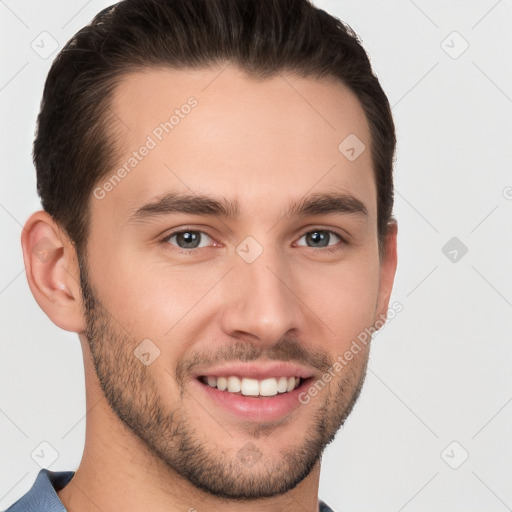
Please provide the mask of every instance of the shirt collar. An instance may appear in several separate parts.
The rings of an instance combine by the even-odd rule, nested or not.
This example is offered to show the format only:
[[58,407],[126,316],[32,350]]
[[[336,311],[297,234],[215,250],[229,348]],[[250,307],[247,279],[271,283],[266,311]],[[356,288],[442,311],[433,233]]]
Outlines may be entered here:
[[67,512],[59,498],[57,492],[66,486],[74,475],[73,471],[59,472],[53,472],[43,468],[39,472],[34,483],[28,492],[10,507],[5,512]]

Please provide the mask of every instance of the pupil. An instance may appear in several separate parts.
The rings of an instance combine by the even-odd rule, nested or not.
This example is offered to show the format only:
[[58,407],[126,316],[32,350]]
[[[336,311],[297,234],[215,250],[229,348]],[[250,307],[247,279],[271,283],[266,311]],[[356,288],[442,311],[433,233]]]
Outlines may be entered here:
[[330,234],[325,231],[315,231],[307,234],[307,239],[308,245],[312,245],[316,247],[323,247],[327,246],[330,240]]

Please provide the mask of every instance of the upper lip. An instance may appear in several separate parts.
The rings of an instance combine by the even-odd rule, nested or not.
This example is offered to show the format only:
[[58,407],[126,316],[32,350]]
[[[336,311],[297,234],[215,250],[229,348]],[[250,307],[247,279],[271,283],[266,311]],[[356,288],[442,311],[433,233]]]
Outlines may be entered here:
[[208,376],[222,377],[237,376],[243,378],[251,378],[260,380],[273,377],[299,377],[305,379],[313,376],[314,372],[308,368],[293,363],[281,362],[277,362],[257,363],[253,362],[251,363],[232,363],[214,367],[195,372],[195,377]]

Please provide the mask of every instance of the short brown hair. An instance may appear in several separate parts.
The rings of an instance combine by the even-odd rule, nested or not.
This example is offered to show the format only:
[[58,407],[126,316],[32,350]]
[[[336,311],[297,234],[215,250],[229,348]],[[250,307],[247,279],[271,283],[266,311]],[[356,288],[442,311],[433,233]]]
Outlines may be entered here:
[[116,152],[114,138],[108,135],[113,118],[109,107],[115,87],[127,73],[150,67],[162,67],[178,69],[209,67],[231,62],[252,76],[263,78],[275,76],[281,71],[290,71],[300,76],[317,78],[330,77],[344,84],[356,95],[365,112],[371,133],[371,148],[377,191],[378,233],[381,249],[392,217],[393,197],[392,169],[396,142],[394,125],[388,100],[371,68],[369,60],[353,31],[338,19],[315,7],[307,0],[124,0],[101,11],[92,22],[73,36],[55,59],[47,77],[38,118],[33,154],[37,175],[37,186],[43,207],[65,230],[78,251],[86,246],[89,204],[92,188],[113,169]]

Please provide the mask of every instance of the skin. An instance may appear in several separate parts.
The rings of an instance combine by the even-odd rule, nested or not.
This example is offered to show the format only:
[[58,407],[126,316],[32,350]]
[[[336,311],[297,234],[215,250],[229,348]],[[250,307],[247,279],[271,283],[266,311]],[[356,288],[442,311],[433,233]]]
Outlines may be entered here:
[[[378,251],[376,187],[371,163],[369,127],[357,98],[340,83],[283,75],[257,82],[233,66],[224,69],[177,71],[155,69],[127,76],[117,88],[111,108],[120,120],[114,130],[119,144],[119,167],[141,146],[157,125],[193,96],[198,105],[102,199],[90,198],[91,221],[82,283],[89,308],[84,307],[77,254],[62,228],[45,212],[33,213],[21,236],[29,285],[39,305],[56,325],[79,334],[84,356],[87,407],[86,440],[82,461],[73,479],[58,495],[69,511],[146,510],[252,511],[317,510],[321,452],[349,413],[364,381],[369,346],[357,354],[307,405],[299,405],[286,416],[272,421],[243,420],[197,392],[192,369],[248,358],[262,364],[274,360],[296,361],[311,369],[316,381],[364,330],[386,315],[396,267],[396,224],[391,222],[382,257]],[[168,192],[226,198],[239,204],[239,218],[177,213],[129,220],[135,210]],[[363,203],[368,214],[286,215],[289,204],[309,196],[336,192],[350,195]],[[161,240],[183,227],[206,233],[201,249],[179,249],[176,238]],[[348,134],[356,134],[367,149],[352,163],[337,148]],[[146,338],[159,348],[159,356],[147,367],[134,356],[134,349]],[[309,246],[305,233],[326,229],[345,237],[345,242],[333,235],[327,248]],[[235,249],[249,235],[264,251],[250,264]],[[245,464],[238,454],[249,446],[259,454],[255,463]],[[43,259],[37,255],[42,240],[50,248]]]

